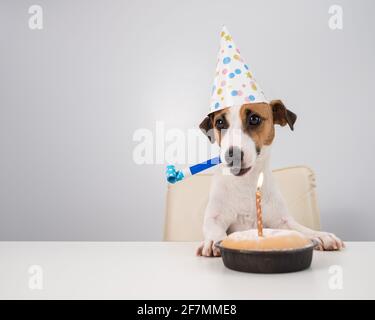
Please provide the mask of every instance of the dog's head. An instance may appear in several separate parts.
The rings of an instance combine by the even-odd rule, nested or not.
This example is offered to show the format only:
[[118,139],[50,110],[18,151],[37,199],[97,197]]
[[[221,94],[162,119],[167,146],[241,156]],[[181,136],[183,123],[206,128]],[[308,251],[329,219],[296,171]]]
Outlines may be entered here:
[[274,124],[285,126],[287,123],[292,131],[297,117],[294,113],[288,110],[280,100],[275,100],[268,103],[257,103],[245,104],[240,107],[232,107],[220,110],[210,114],[204,119],[200,125],[200,129],[204,132],[209,139],[211,143],[217,142],[221,148],[220,155],[221,161],[229,167],[232,174],[239,176],[244,174],[249,171],[254,165],[257,158],[261,153],[263,147],[271,145],[275,135]]

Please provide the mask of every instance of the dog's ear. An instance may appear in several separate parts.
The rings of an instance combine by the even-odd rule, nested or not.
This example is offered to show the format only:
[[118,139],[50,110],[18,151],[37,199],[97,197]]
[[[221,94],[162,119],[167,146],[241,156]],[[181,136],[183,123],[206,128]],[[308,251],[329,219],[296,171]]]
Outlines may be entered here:
[[202,131],[208,138],[211,143],[213,143],[215,142],[215,138],[213,126],[212,119],[211,114],[204,118],[204,119],[199,126],[199,127]]
[[270,102],[270,105],[272,109],[273,115],[273,120],[274,124],[278,124],[284,127],[287,123],[292,131],[293,129],[294,131],[294,124],[297,118],[297,115],[291,111],[286,108],[281,100],[274,100]]

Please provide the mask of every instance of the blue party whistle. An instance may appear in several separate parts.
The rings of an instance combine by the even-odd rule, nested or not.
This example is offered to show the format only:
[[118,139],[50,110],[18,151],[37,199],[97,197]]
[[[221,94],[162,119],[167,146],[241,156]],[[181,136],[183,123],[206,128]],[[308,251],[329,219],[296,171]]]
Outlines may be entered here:
[[186,168],[181,170],[176,170],[175,166],[173,165],[168,165],[166,169],[166,178],[168,182],[173,184],[184,179],[188,177],[196,174],[212,167],[221,163],[220,157],[218,156],[216,157],[211,159],[195,165]]

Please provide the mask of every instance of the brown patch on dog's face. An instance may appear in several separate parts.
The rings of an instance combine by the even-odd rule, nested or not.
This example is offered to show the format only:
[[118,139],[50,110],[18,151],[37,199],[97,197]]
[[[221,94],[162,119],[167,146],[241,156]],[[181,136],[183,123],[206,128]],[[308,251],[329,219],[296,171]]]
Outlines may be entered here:
[[275,134],[272,109],[270,105],[266,103],[254,103],[252,104],[245,104],[241,107],[240,111],[240,115],[242,123],[243,129],[252,139],[256,146],[257,153],[259,154],[261,149],[264,145],[269,145],[272,143]]
[[[239,112],[243,131],[251,137],[255,144],[257,153],[259,154],[262,147],[272,144],[275,134],[274,124],[284,126],[288,124],[292,131],[297,117],[297,116],[285,107],[283,103],[279,100],[274,100],[269,103],[251,103],[242,105]],[[209,139],[211,143],[217,142],[221,147],[221,140],[226,131],[230,127],[230,123],[233,119],[234,114],[232,114],[230,108],[226,108],[210,114],[204,119],[200,125],[200,128]]]
[[225,134],[225,130],[229,127],[229,123],[226,114],[230,108],[226,108],[213,113],[212,113],[205,118],[202,122],[199,127],[208,138],[211,143],[217,142],[220,146],[222,135]]
[[278,124],[284,127],[287,123],[292,130],[294,130],[294,124],[297,118],[296,115],[285,107],[281,100],[274,100],[269,103],[262,103],[246,104],[241,107],[240,111],[240,115],[244,130],[253,140],[256,146],[256,149],[259,155],[261,148],[265,145],[270,145],[273,141],[275,134],[274,124]]
[[224,134],[225,134],[225,130],[229,128],[230,123],[229,125],[228,118],[225,116],[228,112],[228,108],[226,108],[214,113],[212,122],[213,124],[215,138],[219,146],[221,145],[221,139]]
[[217,142],[220,147],[220,157],[221,161],[226,167],[230,169],[231,174],[238,176],[244,175],[251,170],[254,166],[264,147],[272,144],[275,134],[274,124],[278,124],[284,127],[287,123],[292,130],[297,116],[292,112],[286,109],[279,99],[270,103],[250,103],[239,106],[235,106],[217,111],[208,115],[199,126],[208,137],[212,143]]

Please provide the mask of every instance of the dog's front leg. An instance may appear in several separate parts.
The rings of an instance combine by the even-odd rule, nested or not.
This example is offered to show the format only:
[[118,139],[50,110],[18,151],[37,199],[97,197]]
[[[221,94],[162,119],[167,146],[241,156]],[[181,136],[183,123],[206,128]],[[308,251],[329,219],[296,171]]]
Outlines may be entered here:
[[197,250],[196,254],[199,256],[208,256],[206,257],[215,256],[220,256],[220,250],[215,247],[215,243],[221,240],[226,237],[227,233],[226,232],[229,226],[229,219],[224,214],[216,213],[211,213],[207,207],[203,225],[204,241],[200,245]]

